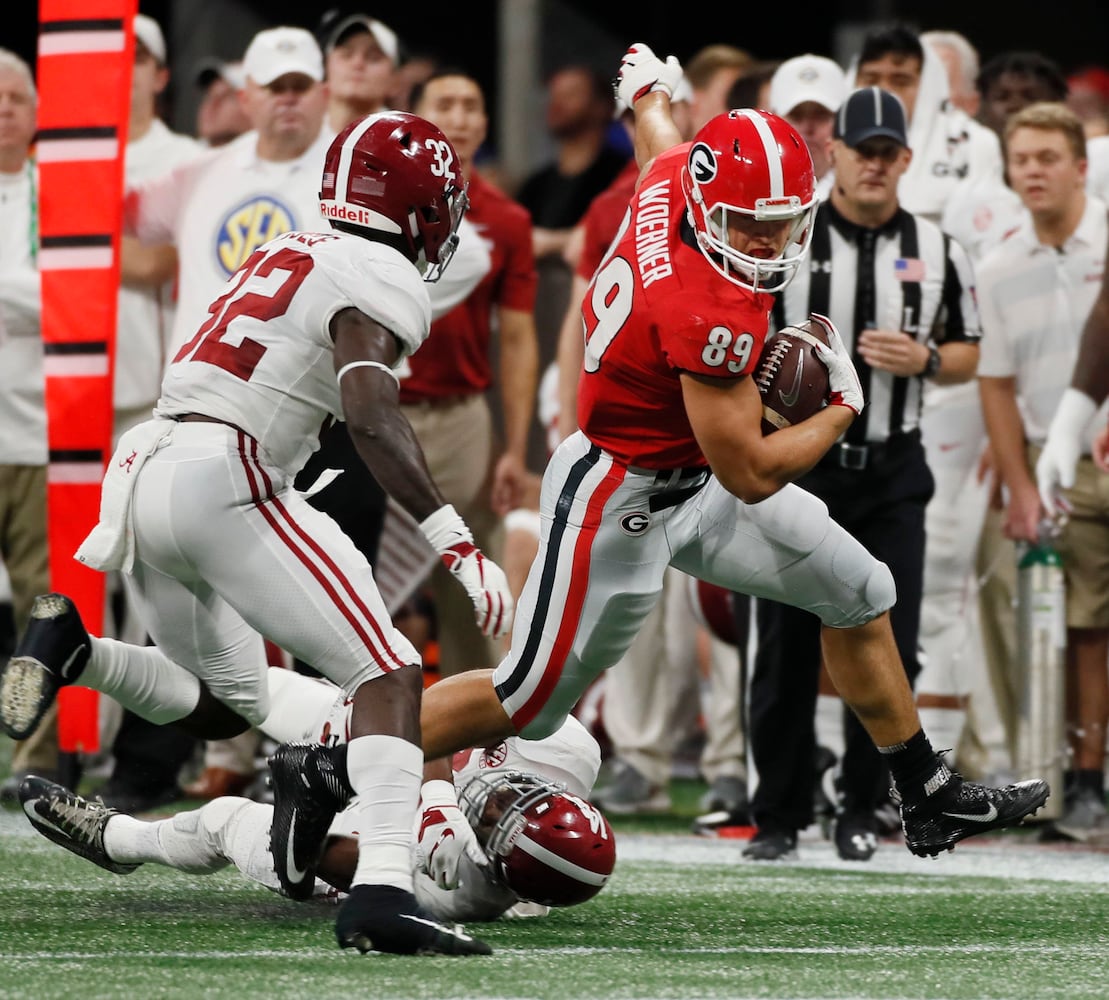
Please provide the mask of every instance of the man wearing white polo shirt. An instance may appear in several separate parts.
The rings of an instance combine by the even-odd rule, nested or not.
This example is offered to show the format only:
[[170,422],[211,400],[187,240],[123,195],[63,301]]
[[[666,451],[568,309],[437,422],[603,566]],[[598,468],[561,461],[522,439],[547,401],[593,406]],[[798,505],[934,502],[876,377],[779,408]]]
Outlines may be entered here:
[[318,194],[320,173],[329,139],[322,128],[327,103],[321,51],[311,34],[304,29],[284,26],[258,32],[244,54],[245,85],[242,98],[253,129],[226,145],[129,194],[125,221],[143,243],[173,243],[180,259],[179,296],[169,355],[196,331],[227,278],[264,242],[289,230],[319,228]]
[[[177,261],[171,240],[160,246],[145,246],[130,236],[123,240],[113,396],[115,416],[114,438],[139,422],[148,419],[158,397],[165,360],[165,344],[173,317],[172,288],[170,281],[176,272]],[[172,132],[157,115],[157,99],[169,83],[165,40],[157,21],[141,13],[133,20],[136,40],[127,144],[125,155],[125,184],[132,189],[200,156],[204,148],[192,137]]]
[[[978,296],[984,332],[978,387],[995,462],[1006,491],[1003,533],[1018,542],[1037,543],[1044,518],[1059,512],[1045,509],[1033,473],[1061,399],[1072,409],[1075,396],[1066,392],[1075,364],[1083,325],[1097,299],[1104,272],[1107,227],[1105,203],[1086,194],[1086,143],[1081,121],[1060,103],[1032,104],[1009,118],[1005,130],[1008,178],[1027,211],[1019,229],[984,257],[978,269]],[[1094,428],[1087,427],[1074,442],[1067,489],[1061,491],[1069,514],[1054,544],[1061,554],[1066,584],[1066,686],[1067,730],[1071,753],[1063,816],[1055,822],[1057,831],[1076,840],[1109,839],[1104,767],[1109,706],[1109,677],[1105,668],[1109,647],[1109,521],[1102,478],[1090,456]],[[1094,400],[1079,396],[1083,419],[1074,423],[1080,429],[1096,408]],[[1103,402],[1093,427],[1105,424],[1106,407]]]
[[832,59],[812,54],[804,54],[783,62],[774,73],[770,85],[769,110],[783,117],[796,128],[805,140],[812,158],[817,182],[815,192],[822,201],[828,197],[833,179],[829,150],[836,112],[848,94],[845,72]]

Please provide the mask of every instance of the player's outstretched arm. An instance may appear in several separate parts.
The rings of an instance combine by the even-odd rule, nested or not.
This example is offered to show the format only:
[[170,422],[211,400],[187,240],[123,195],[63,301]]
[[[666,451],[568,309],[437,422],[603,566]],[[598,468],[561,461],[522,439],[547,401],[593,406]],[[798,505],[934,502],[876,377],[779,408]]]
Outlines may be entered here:
[[447,504],[430,476],[421,447],[399,404],[399,386],[393,367],[400,349],[393,334],[358,310],[350,307],[336,314],[331,323],[335,361],[343,414],[356,449],[383,488],[420,524],[422,532],[473,601],[477,623],[485,634],[500,638],[510,630],[515,603],[503,571],[474,545],[471,531],[451,505]]
[[671,115],[670,100],[682,77],[682,68],[675,56],[668,56],[665,61],[657,57],[649,47],[642,43],[633,43],[624,55],[615,83],[616,96],[634,112],[636,121],[635,144],[636,161],[641,168],[645,168],[653,158],[682,141],[682,136]]

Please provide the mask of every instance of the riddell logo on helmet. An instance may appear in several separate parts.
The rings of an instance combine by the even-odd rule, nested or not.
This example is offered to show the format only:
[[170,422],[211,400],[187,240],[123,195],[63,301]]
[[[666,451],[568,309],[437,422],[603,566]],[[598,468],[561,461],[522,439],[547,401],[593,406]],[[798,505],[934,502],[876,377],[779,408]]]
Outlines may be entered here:
[[326,199],[320,203],[322,216],[328,219],[346,221],[362,225],[371,225],[376,223],[380,218],[379,214],[360,207],[337,203]]

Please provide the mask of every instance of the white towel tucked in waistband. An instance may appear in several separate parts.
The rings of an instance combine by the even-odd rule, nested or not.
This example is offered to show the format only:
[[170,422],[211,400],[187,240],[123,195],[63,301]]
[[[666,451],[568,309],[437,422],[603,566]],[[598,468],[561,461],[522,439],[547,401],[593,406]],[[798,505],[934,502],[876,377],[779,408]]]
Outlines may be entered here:
[[132,494],[137,475],[147,457],[153,453],[176,424],[171,420],[155,418],[133,428],[122,436],[109,464],[103,481],[98,525],[88,535],[75,554],[77,561],[103,572],[118,570],[130,573],[133,568],[135,547],[132,514]]

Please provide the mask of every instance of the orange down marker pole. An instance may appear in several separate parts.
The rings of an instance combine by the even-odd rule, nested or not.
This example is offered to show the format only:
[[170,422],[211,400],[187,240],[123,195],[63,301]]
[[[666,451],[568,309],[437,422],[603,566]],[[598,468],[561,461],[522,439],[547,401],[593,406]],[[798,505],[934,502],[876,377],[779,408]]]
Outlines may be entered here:
[[[112,448],[112,382],[122,210],[123,169],[134,45],[132,24],[138,0],[40,0],[38,61],[39,127],[36,144],[39,177],[40,270],[49,454],[48,483],[49,562],[52,589],[72,597],[90,631],[101,635],[105,602],[105,576],[78,563],[72,555],[98,519],[101,478]],[[92,752],[98,748],[98,695],[88,688],[67,687],[59,694],[59,748],[63,753]]]

